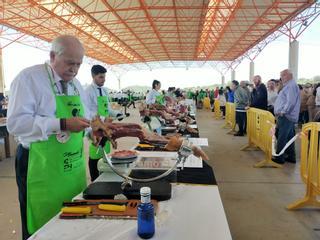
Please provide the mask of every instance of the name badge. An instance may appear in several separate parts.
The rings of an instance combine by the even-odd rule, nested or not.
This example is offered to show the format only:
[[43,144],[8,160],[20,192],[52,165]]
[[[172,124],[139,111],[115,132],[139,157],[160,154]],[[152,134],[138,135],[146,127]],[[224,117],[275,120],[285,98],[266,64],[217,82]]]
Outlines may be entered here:
[[66,143],[70,138],[70,133],[66,131],[62,131],[62,132],[56,135],[56,138],[58,142],[62,143]]

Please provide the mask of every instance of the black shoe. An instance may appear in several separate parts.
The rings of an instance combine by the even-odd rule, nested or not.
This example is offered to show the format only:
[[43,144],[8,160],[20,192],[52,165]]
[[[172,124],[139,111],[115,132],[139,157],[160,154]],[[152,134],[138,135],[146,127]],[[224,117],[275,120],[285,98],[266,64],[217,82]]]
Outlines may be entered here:
[[276,157],[272,157],[272,161],[278,164],[282,164],[281,165],[285,163],[284,161],[280,160],[278,160],[280,159]]
[[245,134],[241,133],[238,132],[233,135],[235,136],[245,136],[243,135]]

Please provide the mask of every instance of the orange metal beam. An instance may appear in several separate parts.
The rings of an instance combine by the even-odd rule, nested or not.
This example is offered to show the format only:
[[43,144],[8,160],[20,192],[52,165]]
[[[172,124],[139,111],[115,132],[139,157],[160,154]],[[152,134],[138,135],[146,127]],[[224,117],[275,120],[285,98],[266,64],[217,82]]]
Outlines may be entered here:
[[241,5],[241,1],[239,0],[238,0],[235,6],[235,7],[231,13],[229,17],[227,23],[226,21],[221,32],[220,33],[219,37],[216,40],[209,53],[206,58],[208,60],[210,59],[214,51],[217,47],[217,46],[221,40],[227,28],[228,25],[229,27],[228,23],[230,23],[230,21],[234,20],[235,15],[236,11],[237,10],[239,9]]
[[148,12],[146,5],[144,1],[145,0],[139,0],[141,6],[149,23],[157,37],[161,45],[161,46],[163,49],[168,58],[169,60],[170,58],[170,56],[166,47],[153,21],[149,13]]
[[140,61],[144,61],[144,58],[140,55],[124,42],[116,36],[106,28],[94,18],[80,7],[74,3],[72,2],[69,3],[71,4],[77,8],[77,10],[87,17],[93,22],[106,32],[119,43],[121,43],[121,47],[125,47],[132,55],[137,57]]
[[[102,0],[103,3],[110,11],[112,13],[118,18],[121,23],[122,24],[128,29],[129,33],[130,34],[131,34],[140,42],[144,49],[145,49],[150,53],[148,54],[152,55],[155,59],[156,57],[150,50],[142,40],[129,26],[121,17],[112,7],[106,0]],[[145,59],[144,60],[145,62]]]
[[[297,9],[292,15],[288,15],[286,19],[281,23],[280,23],[273,28],[271,29],[265,34],[261,36],[255,41],[250,44],[245,48],[238,53],[237,56],[238,57],[242,55],[249,49],[253,47],[269,35],[274,32],[282,25],[286,22],[287,22],[295,16],[304,10],[308,7],[312,5],[314,1],[308,1],[308,3],[305,3],[302,8]],[[240,42],[243,38],[247,34],[253,29],[255,25],[262,21],[263,23],[263,16],[269,11],[272,9],[273,9],[282,1],[279,0],[275,1],[273,5],[265,11],[261,18],[257,19],[255,24],[251,26],[232,47],[222,56],[228,58],[228,54],[232,51],[234,47],[234,46],[241,45]]]

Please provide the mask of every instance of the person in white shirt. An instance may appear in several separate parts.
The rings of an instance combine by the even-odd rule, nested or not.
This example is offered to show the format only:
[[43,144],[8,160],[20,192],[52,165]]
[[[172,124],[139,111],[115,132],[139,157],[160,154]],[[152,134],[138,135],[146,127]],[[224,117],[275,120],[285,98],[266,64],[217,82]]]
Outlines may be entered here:
[[50,62],[30,67],[21,71],[12,82],[10,90],[10,98],[8,109],[7,130],[19,140],[16,157],[16,180],[18,186],[23,239],[26,239],[60,211],[62,202],[70,200],[86,188],[86,174],[83,150],[83,132],[90,124],[87,115],[85,95],[79,81],[75,78],[82,63],[84,52],[84,48],[78,39],[72,36],[64,35],[53,40],[50,53]]
[[147,93],[146,98],[146,104],[151,105],[156,103],[158,98],[160,102],[160,98],[161,94],[159,91],[161,87],[161,85],[160,81],[156,80],[154,80],[152,84],[152,90]]
[[276,90],[276,84],[274,79],[272,79],[267,82],[267,99],[268,103],[267,110],[274,114],[274,105],[276,101],[278,94]]
[[[107,69],[100,65],[94,65],[91,69],[91,73],[93,81],[92,84],[87,87],[85,91],[87,96],[87,102],[90,113],[90,120],[97,115],[104,117],[116,117],[120,120],[124,119],[120,111],[113,110],[109,102],[109,95],[107,89],[103,87],[106,79],[106,75]],[[93,181],[99,176],[99,172],[97,166],[98,161],[103,155],[92,142],[89,148],[89,166],[91,181]],[[108,141],[105,146],[105,150],[108,154],[110,151],[110,144]]]
[[223,114],[223,118],[225,116],[225,112],[226,98],[222,89],[221,90],[220,88],[219,93],[217,100],[218,98],[220,105],[220,110],[221,110]]
[[[146,103],[147,105],[158,104],[164,105],[164,95],[162,95],[159,91],[161,87],[161,85],[160,81],[156,80],[154,80],[152,84],[152,90],[147,93],[146,98]],[[152,126],[152,129],[156,131],[157,133],[161,135],[161,123],[159,119],[160,118],[154,117],[149,118],[151,119],[150,126]]]

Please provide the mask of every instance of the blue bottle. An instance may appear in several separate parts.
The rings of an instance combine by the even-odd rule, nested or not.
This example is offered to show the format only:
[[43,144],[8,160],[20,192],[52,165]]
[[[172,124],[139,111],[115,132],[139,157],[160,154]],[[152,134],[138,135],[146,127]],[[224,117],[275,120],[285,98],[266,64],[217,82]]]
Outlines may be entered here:
[[138,221],[138,234],[141,238],[145,239],[149,239],[150,238],[154,235],[155,231],[154,214],[154,207],[152,203],[151,202],[151,189],[148,187],[142,187],[140,190],[141,199],[141,203],[139,204],[137,208],[138,214],[137,213]]

